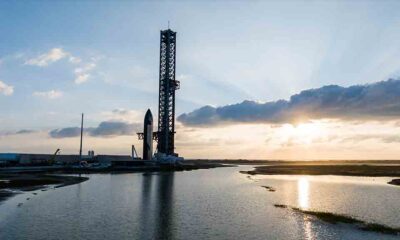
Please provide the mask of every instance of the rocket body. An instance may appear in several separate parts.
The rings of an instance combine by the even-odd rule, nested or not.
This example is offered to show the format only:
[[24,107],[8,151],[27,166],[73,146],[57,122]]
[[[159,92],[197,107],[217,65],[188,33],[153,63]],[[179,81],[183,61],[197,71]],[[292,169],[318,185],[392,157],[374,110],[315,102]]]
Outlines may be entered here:
[[144,127],[143,134],[144,132],[143,147],[143,160],[152,160],[153,148],[153,118],[150,109],[148,109],[145,115],[144,122]]

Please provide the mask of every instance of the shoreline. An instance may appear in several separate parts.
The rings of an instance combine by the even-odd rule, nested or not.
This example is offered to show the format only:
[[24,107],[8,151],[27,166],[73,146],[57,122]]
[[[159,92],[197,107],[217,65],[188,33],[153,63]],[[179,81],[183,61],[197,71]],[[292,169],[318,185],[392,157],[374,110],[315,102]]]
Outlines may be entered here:
[[396,177],[391,181],[387,183],[391,185],[400,186],[400,179],[395,178],[400,176],[400,165],[369,165],[365,164],[357,165],[349,165],[345,164],[337,165],[323,165],[315,164],[311,165],[295,164],[290,165],[281,165],[259,166],[255,167],[253,170],[247,171],[239,171],[244,174],[255,175],[326,175],[347,176],[370,177]]
[[129,167],[120,167],[102,168],[98,169],[94,168],[74,168],[68,167],[64,168],[34,167],[24,167],[0,168],[0,203],[19,193],[17,191],[26,192],[45,189],[50,185],[54,185],[54,188],[58,188],[76,184],[89,180],[89,177],[68,176],[64,176],[61,174],[91,174],[102,173],[106,174],[133,173],[165,172],[185,171],[189,171],[203,169],[208,169],[220,167],[233,167],[234,165],[215,163],[193,163],[177,166],[151,166]]
[[192,162],[197,163],[201,162],[230,164],[239,165],[361,165],[365,164],[370,165],[378,165],[382,166],[387,165],[391,166],[396,165],[400,165],[400,160],[257,160],[235,159],[226,159],[222,160],[216,159],[190,159],[184,161],[188,162]]
[[70,176],[52,175],[40,173],[36,174],[28,173],[0,173],[0,204],[4,201],[19,193],[17,192],[27,192],[46,189],[50,185],[54,185],[55,189],[56,188],[67,186],[80,183],[88,180],[89,178],[86,177]]

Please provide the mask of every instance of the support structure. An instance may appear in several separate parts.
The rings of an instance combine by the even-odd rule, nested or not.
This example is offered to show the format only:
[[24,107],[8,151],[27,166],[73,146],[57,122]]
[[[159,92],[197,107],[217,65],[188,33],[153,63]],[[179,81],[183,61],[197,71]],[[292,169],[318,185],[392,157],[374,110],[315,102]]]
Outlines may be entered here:
[[[179,156],[174,152],[175,116],[175,91],[179,89],[181,83],[175,79],[176,65],[176,33],[169,29],[161,31],[160,37],[160,55],[159,78],[158,126],[158,130],[152,134],[152,140],[157,140],[157,152],[169,156]],[[150,149],[150,144],[148,143],[149,137],[146,133],[146,129],[150,129],[145,127],[144,131],[143,133],[137,133],[140,140],[144,140],[143,153],[143,159],[151,159],[148,154]],[[150,109],[147,111],[146,116],[151,115]],[[147,127],[147,121],[145,116],[145,125]]]
[[157,149],[159,153],[163,153],[167,155],[177,155],[174,151],[175,118],[175,90],[179,89],[180,83],[175,79],[176,65],[176,33],[169,29],[161,31],[160,39],[160,55],[159,78],[159,94],[158,131],[155,137],[158,140]]
[[84,115],[82,112],[81,125],[80,140],[80,152],[79,150],[80,162],[82,159],[82,152],[83,136],[83,125]]

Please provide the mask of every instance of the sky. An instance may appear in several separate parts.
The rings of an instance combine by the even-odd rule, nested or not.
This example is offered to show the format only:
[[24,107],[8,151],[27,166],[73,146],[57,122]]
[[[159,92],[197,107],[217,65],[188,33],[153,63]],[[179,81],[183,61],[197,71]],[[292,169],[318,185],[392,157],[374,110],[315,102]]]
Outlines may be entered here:
[[0,152],[52,153],[59,147],[63,154],[79,153],[79,129],[81,113],[85,113],[84,151],[93,150],[98,154],[130,154],[132,143],[141,152],[141,144],[135,133],[141,131],[144,114],[148,108],[157,116],[158,86],[159,43],[160,30],[170,28],[177,32],[177,80],[181,81],[181,89],[177,91],[176,107],[177,117],[176,152],[187,158],[252,159],[400,159],[400,47],[400,2],[396,1],[330,1],[83,1],[0,1]]

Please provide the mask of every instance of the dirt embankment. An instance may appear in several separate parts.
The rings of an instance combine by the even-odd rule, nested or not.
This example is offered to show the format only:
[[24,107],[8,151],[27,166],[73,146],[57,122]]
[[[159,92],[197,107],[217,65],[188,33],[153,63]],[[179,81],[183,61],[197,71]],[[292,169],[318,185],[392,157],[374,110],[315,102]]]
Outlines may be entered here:
[[23,191],[32,191],[45,188],[52,184],[55,188],[79,183],[90,179],[86,177],[66,176],[51,175],[41,174],[18,174],[4,173],[0,175],[0,202],[16,194],[14,190]]

